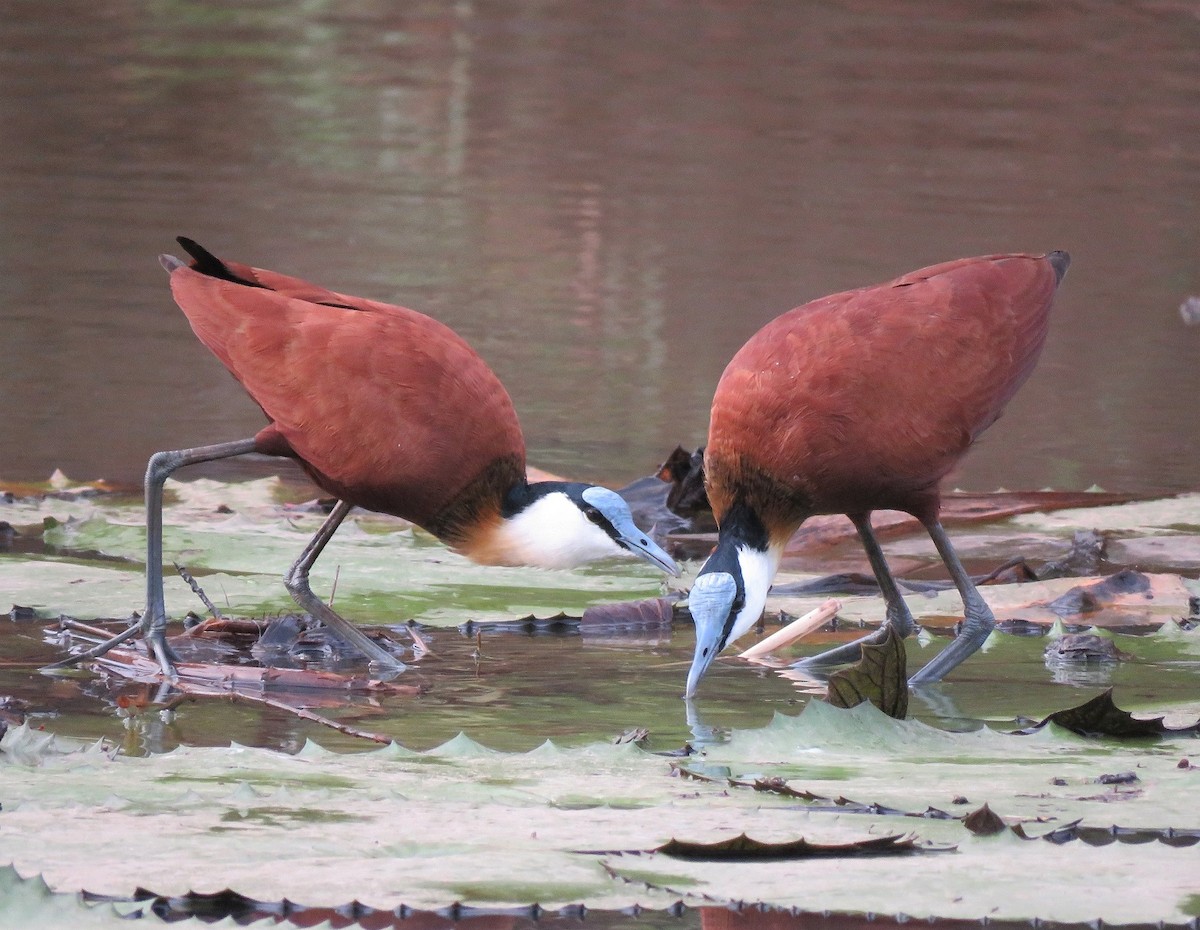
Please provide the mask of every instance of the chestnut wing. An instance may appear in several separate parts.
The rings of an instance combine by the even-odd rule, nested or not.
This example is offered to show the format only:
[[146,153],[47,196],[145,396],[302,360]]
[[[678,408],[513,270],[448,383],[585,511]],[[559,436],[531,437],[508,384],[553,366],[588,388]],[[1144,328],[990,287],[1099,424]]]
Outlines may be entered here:
[[524,444],[512,401],[496,376],[464,340],[443,324],[409,309],[331,292],[292,278],[252,268],[256,280],[279,288],[245,286],[181,268],[172,274],[172,291],[199,338],[229,369],[271,420],[275,429],[323,488],[353,503],[425,522],[497,458],[514,457],[524,466]]
[[1017,255],[966,259],[916,271],[886,284],[832,295],[787,312],[757,332],[729,363],[714,397],[706,462],[716,488],[710,489],[715,504],[727,498],[745,470],[766,474],[796,494],[797,507],[829,512],[906,506],[929,491],[992,422],[1033,369],[1045,338],[1057,276],[1047,259]]

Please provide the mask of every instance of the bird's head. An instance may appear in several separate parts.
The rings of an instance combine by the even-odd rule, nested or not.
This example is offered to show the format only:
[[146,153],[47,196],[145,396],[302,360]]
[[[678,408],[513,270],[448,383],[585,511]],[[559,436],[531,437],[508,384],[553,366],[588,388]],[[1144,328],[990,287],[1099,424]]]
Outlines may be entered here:
[[635,524],[629,506],[619,494],[607,488],[572,482],[538,482],[526,485],[508,498],[503,516],[503,534],[506,546],[517,562],[545,568],[568,568],[600,558],[632,554],[675,576],[679,576],[679,569],[669,555]]
[[722,524],[717,547],[701,569],[688,596],[688,605],[695,624],[696,643],[693,661],[687,679],[685,697],[692,698],[699,682],[719,652],[745,634],[760,618],[772,580],[779,563],[779,551],[769,546],[766,533],[753,514],[728,514]]

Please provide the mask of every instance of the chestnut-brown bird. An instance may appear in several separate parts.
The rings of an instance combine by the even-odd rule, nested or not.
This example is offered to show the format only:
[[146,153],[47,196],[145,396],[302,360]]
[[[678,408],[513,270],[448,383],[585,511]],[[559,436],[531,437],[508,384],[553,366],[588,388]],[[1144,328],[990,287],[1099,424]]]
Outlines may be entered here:
[[150,459],[145,480],[147,519],[147,609],[141,624],[74,660],[96,655],[142,629],[165,672],[171,673],[162,578],[162,490],[165,479],[180,466],[250,453],[294,458],[320,488],[339,500],[326,521],[284,578],[296,602],[379,664],[396,668],[400,663],[323,603],[309,587],[309,570],[340,523],[354,506],[402,517],[426,529],[455,550],[482,564],[565,568],[603,557],[632,553],[673,574],[679,573],[672,559],[635,525],[627,505],[615,491],[586,484],[554,481],[531,483],[527,478],[524,440],[511,399],[496,375],[464,340],[444,324],[410,309],[330,291],[299,279],[218,258],[182,236],[178,241],[193,259],[190,264],[162,255],[175,298],[201,342],[219,358],[265,413],[269,424],[250,439],[157,454]]
[[[685,691],[689,698],[716,655],[757,622],[787,542],[809,515],[845,513],[855,525],[887,605],[887,622],[903,637],[915,626],[871,528],[870,512],[885,509],[907,512],[919,520],[930,535],[964,602],[964,622],[957,638],[909,680],[914,684],[934,683],[977,650],[994,626],[994,617],[961,564],[939,520],[939,482],[994,420],[1034,368],[1045,340],[1054,294],[1071,260],[1065,251],[1041,256],[1017,254],[969,258],[930,266],[883,284],[827,296],[787,312],[762,328],[738,351],[722,375],[713,399],[705,461],[707,491],[720,528],[717,547],[700,571],[688,598],[698,637]],[[815,666],[854,660],[865,642],[880,639],[887,628],[797,664]]]

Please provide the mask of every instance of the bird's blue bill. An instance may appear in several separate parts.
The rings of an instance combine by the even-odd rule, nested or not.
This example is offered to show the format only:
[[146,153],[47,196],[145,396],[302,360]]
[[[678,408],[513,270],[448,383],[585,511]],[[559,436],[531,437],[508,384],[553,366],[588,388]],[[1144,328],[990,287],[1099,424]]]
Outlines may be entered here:
[[695,624],[696,642],[694,657],[687,679],[685,698],[693,698],[699,682],[716,656],[726,645],[731,627],[734,604],[737,597],[737,584],[733,576],[725,572],[709,572],[698,576],[688,596],[688,605]]
[[640,530],[632,521],[633,520],[613,522],[619,534],[618,543],[632,553],[656,566],[674,577],[680,576],[680,570],[672,558],[645,533]]

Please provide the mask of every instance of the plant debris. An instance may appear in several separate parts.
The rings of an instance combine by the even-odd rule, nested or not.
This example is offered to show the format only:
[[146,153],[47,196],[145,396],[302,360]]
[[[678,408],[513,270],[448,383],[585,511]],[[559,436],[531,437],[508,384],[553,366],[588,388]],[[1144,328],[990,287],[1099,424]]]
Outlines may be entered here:
[[1162,717],[1144,719],[1135,717],[1130,713],[1117,707],[1113,700],[1113,689],[1110,688],[1083,704],[1053,713],[1032,726],[1017,732],[1032,733],[1052,723],[1085,737],[1127,739],[1150,738],[1166,736],[1193,735],[1200,733],[1200,720],[1190,726],[1178,728],[1169,728],[1164,725]]
[[585,609],[580,620],[582,632],[595,631],[603,629],[606,633],[621,629],[670,628],[673,619],[674,607],[670,599],[662,597],[648,599],[592,605]]
[[[802,837],[795,840],[773,843],[756,840],[743,833],[735,837],[710,843],[700,843],[673,839],[650,851],[675,858],[699,861],[752,861],[805,859],[825,857],[848,857],[898,855],[935,851],[919,844],[914,836],[891,835],[835,844],[813,843]],[[939,847],[936,851],[948,851],[954,847]]]
[[986,802],[983,806],[968,814],[962,820],[964,827],[973,834],[980,836],[986,836],[995,835],[1006,831],[1008,827],[1004,820],[992,811]]
[[861,660],[851,668],[838,670],[829,675],[827,701],[835,707],[850,708],[867,701],[889,716],[898,719],[905,719],[908,707],[908,691],[905,648],[902,638],[897,635],[891,625],[887,625],[884,640],[878,644],[863,644]]

